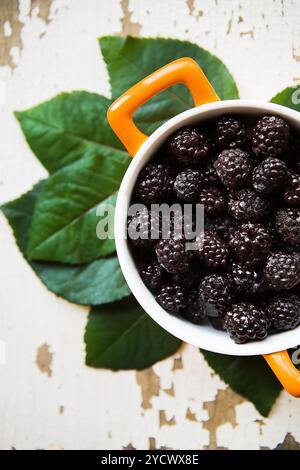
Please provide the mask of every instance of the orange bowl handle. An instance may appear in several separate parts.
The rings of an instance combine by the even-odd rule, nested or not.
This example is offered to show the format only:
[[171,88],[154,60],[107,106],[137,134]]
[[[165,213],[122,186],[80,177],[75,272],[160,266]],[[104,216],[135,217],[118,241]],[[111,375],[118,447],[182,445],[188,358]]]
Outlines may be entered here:
[[300,371],[297,370],[289,356],[288,351],[275,352],[277,353],[268,354],[263,356],[285,389],[292,395],[296,397],[300,397]]
[[175,84],[182,83],[191,91],[195,106],[220,100],[201,69],[195,61],[189,58],[181,58],[170,63],[156,71],[139,82],[118,98],[110,107],[107,114],[108,120],[112,128],[132,157],[133,157],[148,137],[136,127],[133,120],[133,115],[136,110],[155,95],[169,87]]

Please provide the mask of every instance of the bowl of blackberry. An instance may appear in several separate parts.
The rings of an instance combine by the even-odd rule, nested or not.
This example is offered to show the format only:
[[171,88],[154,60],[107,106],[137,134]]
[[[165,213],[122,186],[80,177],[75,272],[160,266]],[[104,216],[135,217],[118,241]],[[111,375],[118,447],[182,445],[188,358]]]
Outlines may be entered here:
[[[166,66],[137,84],[114,103],[107,115],[112,127],[134,158],[123,179],[117,199],[115,218],[115,233],[117,253],[124,276],[133,293],[146,312],[166,330],[188,343],[219,353],[238,355],[263,355],[285,388],[295,396],[300,396],[300,374],[293,365],[285,349],[299,345],[300,335],[300,120],[298,112],[276,104],[249,100],[220,101],[201,70],[191,59],[180,59]],[[156,93],[178,82],[183,83],[190,89],[196,106],[167,121],[148,138],[136,128],[132,118],[134,111]],[[161,206],[171,207],[166,231]],[[200,231],[196,222],[199,207],[202,208],[202,226]],[[192,209],[188,217],[185,211],[187,205]],[[186,248],[191,242],[193,249]]]

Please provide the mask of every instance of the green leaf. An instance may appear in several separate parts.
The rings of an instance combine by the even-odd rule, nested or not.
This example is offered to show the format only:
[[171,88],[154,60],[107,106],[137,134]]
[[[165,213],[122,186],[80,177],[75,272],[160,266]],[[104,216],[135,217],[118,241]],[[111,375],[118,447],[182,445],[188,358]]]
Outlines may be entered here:
[[141,369],[150,366],[156,362],[165,358],[175,353],[182,342],[164,330],[146,314],[133,297],[131,298],[101,307],[96,307],[91,310],[86,328],[85,336],[86,350],[86,364],[93,367],[103,368],[107,368],[115,370],[124,369]]
[[27,110],[15,113],[30,147],[45,168],[51,173],[87,155],[95,155],[100,154],[113,159],[117,156],[124,157],[128,155],[124,150],[121,144],[112,131],[106,119],[106,113],[111,101],[100,95],[83,91],[77,91],[72,93],[62,93],[52,99]]
[[97,237],[96,228],[100,221],[99,208],[102,212],[102,221],[107,220],[107,210],[113,209],[116,201],[116,195],[121,181],[129,163],[129,158],[111,157],[107,158],[100,155],[88,155],[54,173],[46,181],[43,190],[38,198],[33,217],[29,241],[28,254],[31,259],[60,262],[72,264],[85,263],[115,252],[115,244],[113,238],[108,238],[101,240]]
[[271,102],[279,104],[288,107],[297,111],[300,112],[300,89],[299,85],[294,87],[288,87],[276,95],[272,98]]
[[[231,99],[238,98],[238,92],[237,87],[232,76],[224,64],[215,56],[193,43],[173,39],[120,37],[106,36],[99,39],[101,51],[109,71],[113,100],[136,83],[159,68],[176,59],[187,56],[196,60],[221,99]],[[152,99],[136,112],[135,117],[139,127],[146,133],[150,134],[164,122],[179,113],[193,107],[193,102],[189,92],[183,85],[177,85],[164,91]]]
[[37,275],[50,291],[72,302],[80,304],[86,304],[95,305],[115,301],[131,294],[120,269],[116,255],[108,258],[97,260],[89,264],[79,266],[69,266],[60,264],[41,262],[30,262],[27,257],[26,253],[27,251],[28,237],[33,212],[37,197],[41,192],[45,182],[40,182],[29,192],[19,198],[4,205],[1,208],[12,228],[18,245],[20,250]]
[[[282,389],[281,385],[271,370],[262,357],[258,356],[250,357],[241,357],[222,355],[202,350],[201,351],[208,363],[219,376],[236,391],[252,402],[260,413],[265,416],[268,415],[277,397]],[[300,111],[300,87],[288,87],[271,99],[272,102]]]
[[264,416],[268,415],[275,401],[282,389],[281,385],[265,361],[261,356],[256,356],[244,357],[223,355],[203,350],[200,350],[209,365],[220,377],[225,382],[234,390],[252,402],[258,411]]

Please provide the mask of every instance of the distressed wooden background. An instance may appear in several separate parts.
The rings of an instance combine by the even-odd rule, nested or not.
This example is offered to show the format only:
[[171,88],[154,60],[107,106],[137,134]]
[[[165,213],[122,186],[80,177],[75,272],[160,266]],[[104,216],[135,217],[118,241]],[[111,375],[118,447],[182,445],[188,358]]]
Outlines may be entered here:
[[[0,221],[0,385],[0,449],[105,449],[138,448],[211,449],[222,448],[237,449],[300,448],[300,401],[282,393],[269,418],[264,420],[251,404],[232,391],[210,370],[195,347],[185,347],[178,355],[141,372],[111,372],[84,367],[83,333],[87,310],[70,304],[54,296],[45,289],[18,252],[11,232],[2,215]],[[217,54],[228,66],[234,75],[243,98],[268,99],[287,85],[300,83],[300,1],[294,0],[83,0],[0,0],[0,202],[17,197],[46,173],[27,147],[12,113],[13,109],[24,109],[65,90],[82,89],[109,94],[106,71],[98,49],[96,37],[107,34],[174,37],[191,40]]]

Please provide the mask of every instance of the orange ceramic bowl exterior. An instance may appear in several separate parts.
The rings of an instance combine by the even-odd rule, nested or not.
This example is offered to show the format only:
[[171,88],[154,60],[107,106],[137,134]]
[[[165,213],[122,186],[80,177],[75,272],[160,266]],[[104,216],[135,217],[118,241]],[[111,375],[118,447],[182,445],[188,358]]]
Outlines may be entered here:
[[[108,120],[112,128],[127,149],[131,156],[135,155],[148,137],[135,126],[133,119],[134,112],[147,101],[160,92],[173,85],[180,83],[185,84],[192,94],[195,105],[196,106],[219,101],[219,98],[197,63],[193,60],[189,58],[183,58],[172,62],[153,73],[135,85],[112,104],[107,113]],[[263,356],[285,389],[292,395],[296,397],[300,397],[300,373],[294,366],[286,350],[269,354],[264,354]]]

